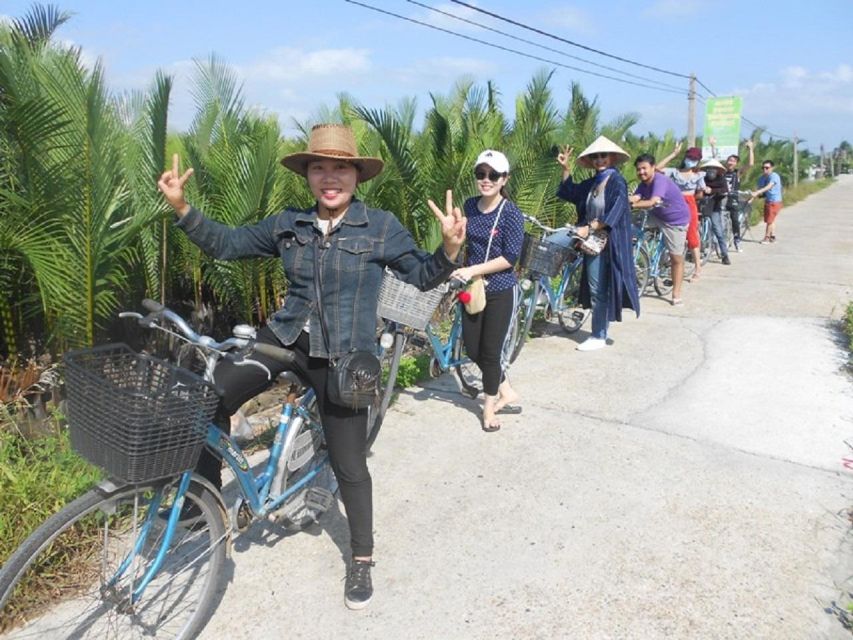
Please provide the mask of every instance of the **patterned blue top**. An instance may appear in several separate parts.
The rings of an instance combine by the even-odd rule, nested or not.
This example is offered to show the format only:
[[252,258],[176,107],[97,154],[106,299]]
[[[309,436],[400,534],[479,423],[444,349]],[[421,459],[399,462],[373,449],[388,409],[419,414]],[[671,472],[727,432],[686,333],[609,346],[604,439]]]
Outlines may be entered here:
[[[522,213],[512,201],[506,200],[498,222],[487,260],[485,254],[492,229],[500,203],[492,210],[484,213],[479,211],[477,207],[478,197],[471,197],[464,204],[464,213],[467,219],[467,247],[466,266],[477,265],[502,255],[513,267],[520,257],[523,241],[524,221]],[[512,267],[502,271],[486,275],[486,292],[502,291],[514,287],[517,279]]]

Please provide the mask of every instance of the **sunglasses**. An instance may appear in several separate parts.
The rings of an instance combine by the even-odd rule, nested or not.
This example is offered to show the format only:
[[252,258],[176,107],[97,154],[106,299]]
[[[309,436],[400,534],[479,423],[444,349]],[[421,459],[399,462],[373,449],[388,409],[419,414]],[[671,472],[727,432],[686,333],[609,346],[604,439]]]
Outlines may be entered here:
[[597,153],[592,153],[587,156],[588,157],[592,160],[604,159],[609,157],[611,153],[607,152],[595,152]]
[[477,180],[484,180],[488,178],[488,181],[495,182],[507,174],[497,172],[492,170],[488,172],[481,170],[475,171],[475,176]]
[[764,165],[762,168],[766,170],[767,169],[772,169],[772,166],[768,165]]

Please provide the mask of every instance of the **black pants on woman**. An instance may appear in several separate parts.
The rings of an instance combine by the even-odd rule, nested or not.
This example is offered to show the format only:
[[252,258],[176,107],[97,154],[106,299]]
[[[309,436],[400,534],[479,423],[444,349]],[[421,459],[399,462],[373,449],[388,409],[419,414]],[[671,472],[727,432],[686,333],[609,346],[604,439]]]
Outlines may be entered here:
[[[325,392],[327,377],[328,359],[309,357],[309,337],[304,331],[290,347],[297,354],[294,363],[289,367],[257,353],[253,358],[268,367],[275,379],[278,374],[290,368],[315,390],[332,468],[337,478],[350,529],[353,556],[371,556],[373,548],[372,515],[372,482],[366,463],[366,410],[354,410],[329,403]],[[237,366],[223,359],[215,368],[215,381],[225,392],[217,411],[215,423],[226,432],[230,432],[230,416],[236,412],[243,403],[262,392],[272,384],[264,371],[254,366]],[[221,488],[221,460],[205,449],[196,470]],[[267,326],[258,331],[257,341],[282,347],[274,334]]]
[[463,313],[462,324],[463,340],[468,357],[477,364],[482,373],[484,393],[488,395],[497,395],[499,386],[505,377],[501,357],[515,305],[515,289],[512,288],[486,294],[486,306],[483,311],[477,314]]

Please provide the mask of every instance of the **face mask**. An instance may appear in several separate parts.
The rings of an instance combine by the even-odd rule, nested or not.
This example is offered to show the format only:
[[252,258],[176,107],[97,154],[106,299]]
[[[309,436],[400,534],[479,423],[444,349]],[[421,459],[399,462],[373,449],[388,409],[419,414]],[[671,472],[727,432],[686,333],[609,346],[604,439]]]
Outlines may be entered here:
[[695,160],[686,159],[685,158],[684,163],[685,168],[693,168],[697,166],[699,161]]
[[715,170],[709,170],[705,172],[708,179],[713,180],[717,178],[717,171]]

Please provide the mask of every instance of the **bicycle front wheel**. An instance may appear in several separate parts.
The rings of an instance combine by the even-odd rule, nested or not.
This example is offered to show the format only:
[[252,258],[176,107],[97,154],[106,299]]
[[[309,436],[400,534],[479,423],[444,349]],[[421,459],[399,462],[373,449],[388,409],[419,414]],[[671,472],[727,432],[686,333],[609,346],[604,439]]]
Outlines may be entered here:
[[530,332],[540,293],[540,285],[538,280],[534,280],[528,293],[519,286],[518,291],[523,296],[517,305],[516,312],[511,321],[509,340],[509,363],[515,362]]
[[645,292],[649,284],[650,264],[650,260],[648,252],[645,246],[641,246],[637,251],[635,257],[635,274],[637,283],[638,295],[642,296]]
[[393,395],[401,358],[407,337],[397,330],[394,334],[394,340],[392,346],[384,351],[382,359],[383,373],[385,380],[382,390],[382,394],[375,406],[371,407],[368,417],[366,449],[369,451],[377,437]]
[[168,516],[174,504],[178,481],[163,485],[123,487],[109,491],[94,488],[49,518],[21,545],[0,570],[0,631],[4,638],[90,638],[94,640],[136,638],[193,638],[199,633],[219,602],[218,587],[226,556],[226,527],[218,499],[202,484],[191,482],[184,498],[182,513],[187,518],[177,526],[161,567],[138,597],[134,594],[164,544]]
[[669,252],[665,250],[661,252],[658,265],[657,274],[654,279],[654,287],[659,296],[664,297],[668,295],[673,290],[673,282],[671,268],[671,257]]

